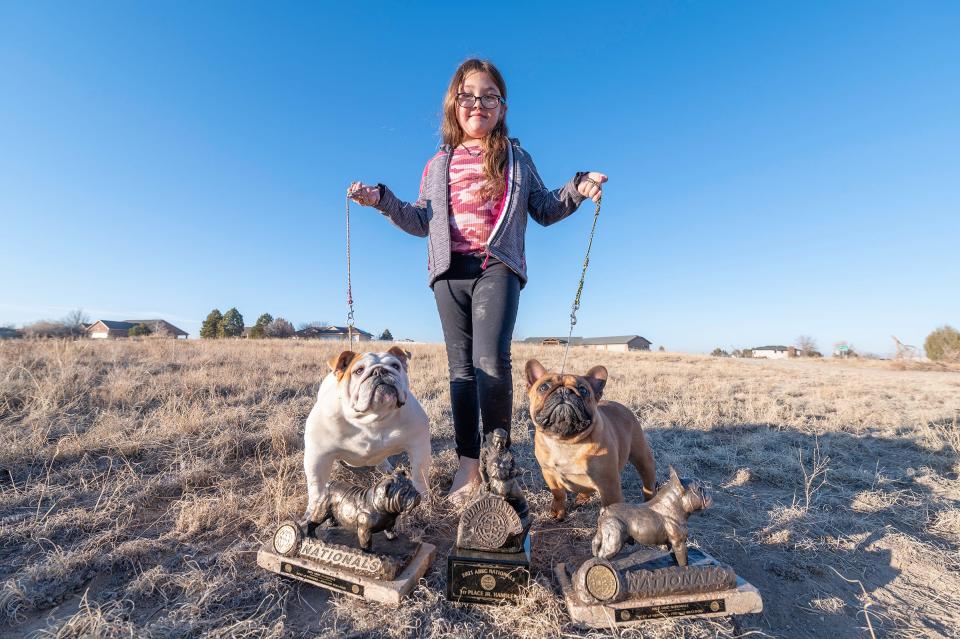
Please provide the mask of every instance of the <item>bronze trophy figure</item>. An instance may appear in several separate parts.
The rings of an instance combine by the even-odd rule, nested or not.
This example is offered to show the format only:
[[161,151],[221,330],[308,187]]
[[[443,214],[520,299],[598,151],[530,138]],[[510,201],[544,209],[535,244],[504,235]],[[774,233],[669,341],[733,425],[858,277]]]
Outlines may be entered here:
[[[680,616],[716,616],[757,612],[762,611],[762,601],[756,588],[738,577],[732,568],[717,561],[701,550],[687,547],[688,531],[687,521],[691,514],[709,508],[713,502],[701,482],[680,478],[671,466],[670,477],[651,500],[641,504],[615,503],[601,509],[592,546],[592,557],[568,569],[566,563],[557,564],[555,569],[570,615],[578,624],[591,627],[608,627],[611,616],[618,624],[633,625],[644,620]],[[624,546],[634,544],[642,547],[623,553]]]
[[618,554],[628,540],[648,546],[669,545],[678,565],[682,567],[687,566],[687,542],[688,532],[687,519],[692,513],[711,507],[712,500],[699,482],[679,478],[674,469],[670,466],[670,481],[660,488],[653,500],[637,505],[622,503],[612,504],[602,509],[598,522],[598,528],[592,546],[594,556],[609,559]]
[[447,595],[450,600],[477,603],[499,603],[515,598],[529,581],[529,540],[527,536],[531,523],[528,505],[518,478],[520,474],[509,446],[508,433],[501,428],[487,435],[479,460],[482,484],[476,496],[463,510],[458,528],[456,547],[448,559]]
[[372,533],[383,531],[388,541],[396,538],[393,528],[399,515],[410,511],[420,503],[421,498],[404,470],[382,478],[373,488],[362,488],[345,482],[331,481],[326,484],[327,491],[318,504],[315,521],[308,524],[308,535],[317,527],[329,521],[336,525],[356,530],[360,548],[369,551],[372,544]]
[[508,436],[504,430],[497,428],[490,436],[490,446],[485,447],[481,450],[480,459],[480,473],[484,490],[493,495],[503,498],[515,510],[525,529],[529,529],[529,508],[521,487],[516,478],[521,474],[516,468],[514,458],[508,447]]
[[279,525],[272,536],[258,552],[258,564],[271,571],[328,589],[395,606],[413,587],[429,566],[435,550],[433,545],[412,540],[393,530],[399,517],[412,511],[421,502],[421,496],[405,470],[398,470],[382,477],[370,488],[339,481],[327,481],[324,494],[314,508],[310,518],[302,522],[286,521]]

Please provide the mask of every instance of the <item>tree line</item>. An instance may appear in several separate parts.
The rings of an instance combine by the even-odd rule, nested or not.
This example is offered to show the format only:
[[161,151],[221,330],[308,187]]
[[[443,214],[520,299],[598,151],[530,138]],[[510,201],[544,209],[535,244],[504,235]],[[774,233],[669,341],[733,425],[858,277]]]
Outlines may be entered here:
[[[200,332],[200,338],[207,339],[242,337],[245,328],[242,314],[234,307],[223,313],[218,309],[213,309],[203,321]],[[257,339],[268,337],[275,338],[287,338],[293,336],[295,332],[292,323],[281,317],[274,318],[270,313],[262,313],[248,333],[248,338]]]
[[[960,332],[949,325],[944,325],[931,332],[926,338],[924,344],[924,350],[927,356],[931,361],[960,362]],[[813,338],[809,336],[803,335],[797,338],[794,350],[797,357],[822,357]],[[849,358],[854,358],[863,356],[876,358],[875,355],[863,354],[852,344],[846,341],[841,341],[834,344],[834,356]],[[742,349],[734,349],[729,352],[719,347],[710,352],[713,357],[742,357],[749,358],[753,356],[752,350],[748,348]],[[898,340],[896,358],[915,356],[917,348],[910,346],[902,347]]]
[[[225,313],[216,308],[211,311],[203,322],[200,331],[200,337],[204,339],[211,339],[237,337],[243,336],[245,327],[243,316],[234,306]],[[249,330],[247,337],[252,339],[273,338],[288,338],[293,336],[296,332],[292,323],[281,317],[274,318],[270,313],[263,313],[258,318],[255,324]],[[314,321],[301,324],[300,330],[313,326],[322,327],[331,326],[328,321]],[[385,341],[393,341],[393,337],[389,329],[385,329],[377,339]]]

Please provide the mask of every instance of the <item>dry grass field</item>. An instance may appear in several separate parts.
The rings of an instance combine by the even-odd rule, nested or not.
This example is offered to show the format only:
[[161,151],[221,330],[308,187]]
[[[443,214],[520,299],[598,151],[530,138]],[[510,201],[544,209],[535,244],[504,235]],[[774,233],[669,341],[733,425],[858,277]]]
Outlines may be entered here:
[[[960,373],[895,369],[890,362],[750,361],[657,353],[619,354],[573,349],[569,368],[578,372],[600,362],[612,371],[605,397],[627,404],[640,417],[653,447],[661,481],[669,464],[711,486],[715,508],[691,518],[692,542],[728,563],[763,592],[765,612],[732,620],[652,622],[641,629],[583,631],[571,626],[551,580],[552,563],[587,553],[598,511],[596,497],[559,524],[544,516],[549,498],[533,456],[521,370],[528,356],[557,366],[560,350],[516,347],[514,442],[534,512],[533,559],[537,580],[520,606],[499,608],[452,605],[443,598],[445,556],[455,532],[457,516],[440,497],[454,467],[444,352],[440,345],[411,345],[413,389],[431,416],[435,457],[432,499],[401,527],[439,546],[439,558],[407,603],[395,612],[282,579],[255,566],[256,549],[276,521],[302,513],[306,497],[302,468],[302,425],[336,346],[307,342],[237,341],[208,343],[147,340],[120,342],[0,342],[0,636],[193,637],[603,637],[859,637],[881,637],[957,636],[960,625],[960,428]],[[632,468],[623,474],[628,499],[640,498],[639,477]]]

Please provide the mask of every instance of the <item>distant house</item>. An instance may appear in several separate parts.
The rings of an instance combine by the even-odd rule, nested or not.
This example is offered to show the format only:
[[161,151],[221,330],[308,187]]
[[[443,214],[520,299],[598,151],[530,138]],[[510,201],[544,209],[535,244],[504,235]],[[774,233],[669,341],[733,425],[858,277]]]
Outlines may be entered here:
[[[627,335],[623,336],[593,337],[588,338],[576,337],[570,337],[570,346],[584,346],[591,347],[597,350],[618,351],[623,352],[641,350],[649,351],[652,343],[644,337],[637,335]],[[524,343],[529,343],[543,345],[566,345],[567,337],[532,337],[524,340]]]
[[17,339],[22,337],[22,333],[16,329],[5,327],[0,327],[0,339]]
[[751,350],[753,358],[778,359],[785,359],[799,356],[796,348],[791,346],[775,345],[769,345],[767,346],[756,347]]
[[122,321],[106,320],[99,320],[88,326],[85,330],[87,336],[94,339],[108,339],[128,337],[128,330],[139,324],[145,324],[151,331],[151,335],[178,338],[188,338],[188,333],[166,321],[161,319],[145,319],[143,320],[126,320]]
[[[294,339],[315,339],[341,341],[349,339],[348,327],[332,326],[321,327],[319,326],[310,326],[295,332]],[[353,331],[353,338],[359,341],[369,341],[374,339],[374,336],[370,333],[354,326]]]

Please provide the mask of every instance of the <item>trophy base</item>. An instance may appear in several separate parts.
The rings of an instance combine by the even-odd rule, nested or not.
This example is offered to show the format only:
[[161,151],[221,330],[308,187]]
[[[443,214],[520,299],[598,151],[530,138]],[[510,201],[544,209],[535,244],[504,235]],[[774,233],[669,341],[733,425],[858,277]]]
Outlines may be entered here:
[[[427,570],[435,554],[435,546],[425,542],[411,542],[401,537],[392,542],[378,539],[383,533],[375,535],[374,552],[381,544],[385,547],[395,546],[402,556],[395,561],[384,553],[368,553],[342,545],[309,539],[302,541],[298,538],[288,546],[280,545],[285,554],[278,553],[276,537],[282,529],[293,530],[297,526],[289,522],[281,525],[276,534],[274,542],[268,541],[259,549],[257,556],[258,565],[269,571],[335,592],[378,602],[391,607],[399,606],[401,599],[410,592]],[[349,565],[359,566],[363,559],[381,566],[379,573],[360,574],[355,570],[350,570]],[[338,566],[304,554],[312,554],[323,560],[328,554],[344,565]]]
[[479,551],[459,548],[455,546],[448,557],[447,568],[447,597],[449,601],[480,604],[497,604],[512,603],[521,596],[522,591],[529,585],[530,575],[530,541],[528,536],[519,552],[508,553]]
[[[574,587],[573,578],[577,567],[558,562],[554,568],[555,577],[563,595],[568,613],[577,626],[595,628],[628,627],[639,625],[648,621],[679,617],[692,618],[718,617],[761,612],[764,606],[759,592],[754,586],[738,576],[735,588],[714,591],[644,597],[635,596],[613,603],[588,603],[582,600]],[[689,566],[705,566],[719,564],[715,559],[706,553],[697,549],[690,549]],[[662,556],[668,553],[657,552]],[[649,555],[642,559],[649,560]],[[622,562],[614,561],[622,566]]]

